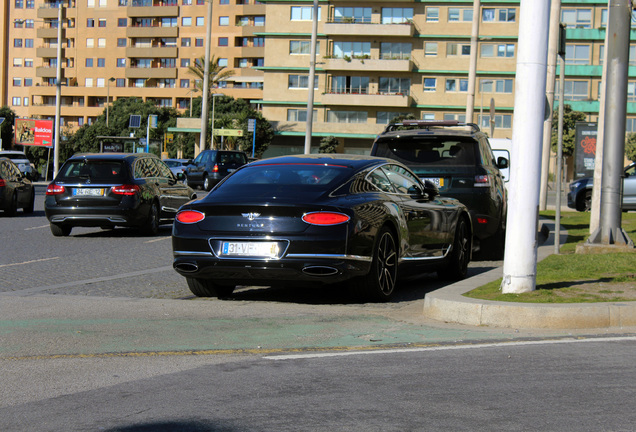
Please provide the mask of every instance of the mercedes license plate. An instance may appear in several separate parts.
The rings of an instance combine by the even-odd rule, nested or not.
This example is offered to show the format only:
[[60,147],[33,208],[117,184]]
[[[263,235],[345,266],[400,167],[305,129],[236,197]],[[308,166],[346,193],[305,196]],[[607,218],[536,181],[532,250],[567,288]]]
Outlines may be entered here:
[[77,188],[73,189],[73,195],[76,196],[103,196],[104,194],[104,189],[102,188]]
[[261,257],[274,258],[278,257],[278,253],[279,251],[277,242],[243,242],[223,241],[221,252],[222,256],[237,257]]

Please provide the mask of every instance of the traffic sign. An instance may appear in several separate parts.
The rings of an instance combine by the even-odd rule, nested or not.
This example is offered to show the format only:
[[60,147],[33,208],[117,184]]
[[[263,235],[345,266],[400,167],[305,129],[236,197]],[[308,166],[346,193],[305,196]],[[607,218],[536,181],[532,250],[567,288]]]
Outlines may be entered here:
[[213,131],[213,135],[222,136],[243,136],[243,130],[241,129],[214,129]]

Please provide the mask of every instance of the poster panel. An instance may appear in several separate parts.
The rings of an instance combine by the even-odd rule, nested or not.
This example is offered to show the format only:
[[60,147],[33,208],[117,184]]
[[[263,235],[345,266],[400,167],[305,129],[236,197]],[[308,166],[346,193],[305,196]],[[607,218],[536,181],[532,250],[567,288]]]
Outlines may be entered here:
[[55,123],[51,120],[41,120],[16,118],[14,123],[15,127],[15,144],[31,146],[36,146],[53,147],[53,125]]
[[597,123],[577,122],[575,125],[575,147],[574,151],[575,163],[575,167],[574,179],[593,176],[595,163],[597,136]]

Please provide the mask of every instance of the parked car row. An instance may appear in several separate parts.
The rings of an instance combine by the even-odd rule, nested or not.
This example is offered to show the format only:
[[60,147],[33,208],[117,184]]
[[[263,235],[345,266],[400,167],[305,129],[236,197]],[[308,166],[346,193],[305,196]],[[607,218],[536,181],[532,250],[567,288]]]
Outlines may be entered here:
[[[589,211],[591,207],[591,203],[593,184],[593,177],[585,177],[571,182],[569,186],[569,192],[567,197],[568,207],[572,208],[580,212]],[[636,210],[636,161],[624,168],[622,208],[623,211]]]

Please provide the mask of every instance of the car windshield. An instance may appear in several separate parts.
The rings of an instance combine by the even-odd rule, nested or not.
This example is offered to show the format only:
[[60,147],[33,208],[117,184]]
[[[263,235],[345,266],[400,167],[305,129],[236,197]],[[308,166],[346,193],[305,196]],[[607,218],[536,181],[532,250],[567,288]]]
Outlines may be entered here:
[[89,180],[93,182],[118,183],[126,180],[125,163],[122,161],[104,161],[82,160],[74,160],[66,163],[62,168],[57,176],[57,180],[69,182],[76,181],[80,183]]
[[238,194],[246,198],[295,198],[314,193],[321,194],[332,189],[341,183],[352,174],[352,169],[344,166],[336,166],[320,164],[282,164],[248,165],[230,176],[215,189],[212,195],[219,197],[225,194],[232,197]]
[[436,136],[402,136],[398,139],[389,138],[378,140],[376,156],[392,158],[404,163],[409,166],[427,165],[442,166],[475,165],[475,141],[471,138]]

